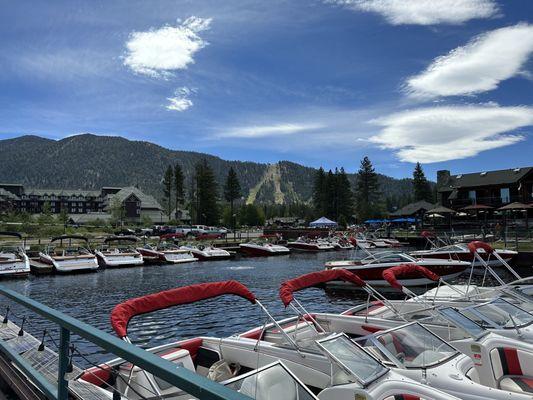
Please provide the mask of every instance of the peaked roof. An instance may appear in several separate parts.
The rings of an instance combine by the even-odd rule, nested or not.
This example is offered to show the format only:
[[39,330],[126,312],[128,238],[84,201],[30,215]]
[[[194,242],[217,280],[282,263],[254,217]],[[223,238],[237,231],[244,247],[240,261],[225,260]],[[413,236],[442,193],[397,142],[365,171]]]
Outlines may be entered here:
[[139,189],[133,186],[123,188],[119,191],[117,193],[108,195],[108,205],[115,198],[122,202],[128,198],[133,193],[141,202],[141,209],[157,209],[161,210],[162,208],[155,198],[150,195],[144,193]]
[[390,216],[410,216],[417,213],[421,211],[427,211],[433,209],[436,205],[423,200],[417,202],[411,203],[392,213],[390,213]]
[[20,199],[19,198],[19,197],[12,193],[2,188],[0,188],[0,197],[7,199],[16,200]]
[[454,188],[469,187],[476,187],[490,185],[516,183],[528,174],[533,171],[533,167],[521,167],[523,168],[508,169],[473,173],[453,175],[450,176],[446,183],[437,190],[440,192],[452,191]]

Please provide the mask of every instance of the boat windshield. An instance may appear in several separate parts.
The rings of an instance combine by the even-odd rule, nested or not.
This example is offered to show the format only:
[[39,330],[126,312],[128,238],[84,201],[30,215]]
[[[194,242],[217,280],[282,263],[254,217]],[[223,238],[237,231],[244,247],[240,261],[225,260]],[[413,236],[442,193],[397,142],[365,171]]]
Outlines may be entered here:
[[162,250],[178,250],[179,248],[178,246],[172,243],[166,242],[161,242],[158,246],[159,249]]
[[412,323],[395,329],[373,335],[367,342],[366,347],[371,346],[372,350],[382,358],[386,362],[387,360],[401,367],[412,368],[426,368],[439,364],[448,360],[457,355],[458,351],[418,323]]
[[462,329],[468,333],[471,336],[476,339],[481,337],[489,332],[469,318],[462,314],[457,310],[451,307],[444,307],[436,310],[445,320]]
[[396,252],[384,252],[380,253],[375,253],[371,258],[370,256],[366,258],[372,263],[396,263],[415,262],[416,260],[410,256],[404,253]]
[[[344,384],[356,381],[360,383],[364,386],[374,381],[387,372],[388,368],[384,366],[377,360],[368,353],[359,345],[351,341],[349,337],[344,334],[337,334],[316,342],[318,345],[333,363],[338,367],[338,371],[332,378],[334,384]],[[346,375],[347,374],[351,375],[355,380]]]
[[480,325],[485,328],[508,329],[512,329],[529,325],[533,322],[533,314],[530,313],[515,305],[503,299],[499,298],[484,304],[469,307],[463,310],[463,313]]
[[278,361],[278,362],[271,364],[259,369],[237,377],[222,383],[226,386],[238,392],[248,396],[254,399],[273,399],[300,400],[319,400],[308,388],[295,377],[284,364]]

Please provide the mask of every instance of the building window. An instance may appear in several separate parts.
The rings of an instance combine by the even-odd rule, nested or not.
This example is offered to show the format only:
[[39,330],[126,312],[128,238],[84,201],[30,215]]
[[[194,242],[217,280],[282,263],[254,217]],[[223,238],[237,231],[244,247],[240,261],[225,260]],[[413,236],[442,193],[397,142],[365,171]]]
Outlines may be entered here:
[[501,188],[500,191],[500,196],[502,203],[509,203],[510,201],[510,189],[508,188]]
[[476,191],[474,190],[470,190],[468,193],[468,198],[474,203],[476,203]]

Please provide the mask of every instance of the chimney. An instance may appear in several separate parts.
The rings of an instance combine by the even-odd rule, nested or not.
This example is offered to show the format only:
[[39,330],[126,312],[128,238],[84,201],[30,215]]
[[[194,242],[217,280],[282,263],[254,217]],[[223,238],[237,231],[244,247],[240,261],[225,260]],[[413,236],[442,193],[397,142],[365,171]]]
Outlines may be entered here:
[[440,188],[449,184],[450,176],[451,178],[450,171],[448,170],[440,170],[438,171],[437,172],[437,188]]

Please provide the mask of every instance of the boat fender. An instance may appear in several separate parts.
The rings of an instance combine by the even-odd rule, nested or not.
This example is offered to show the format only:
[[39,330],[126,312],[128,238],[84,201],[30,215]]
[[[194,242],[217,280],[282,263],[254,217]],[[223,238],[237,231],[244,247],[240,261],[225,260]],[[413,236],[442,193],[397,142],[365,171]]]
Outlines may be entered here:
[[240,369],[240,364],[236,363],[231,365],[225,360],[219,360],[214,363],[209,369],[207,377],[209,379],[216,382],[220,382],[231,378],[237,375]]

